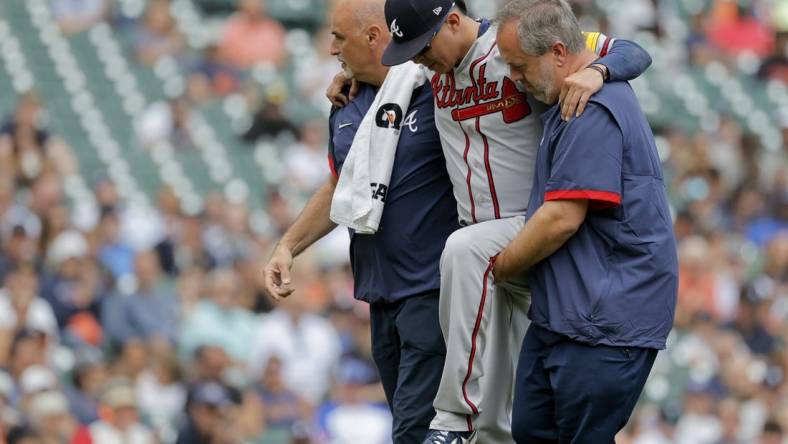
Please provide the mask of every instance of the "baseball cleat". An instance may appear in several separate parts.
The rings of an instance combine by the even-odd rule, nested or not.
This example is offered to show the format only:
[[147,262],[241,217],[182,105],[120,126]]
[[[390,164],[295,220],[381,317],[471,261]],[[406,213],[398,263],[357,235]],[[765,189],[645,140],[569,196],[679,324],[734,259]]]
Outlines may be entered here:
[[441,430],[430,430],[422,444],[463,444],[470,443],[473,436],[474,432],[445,431]]

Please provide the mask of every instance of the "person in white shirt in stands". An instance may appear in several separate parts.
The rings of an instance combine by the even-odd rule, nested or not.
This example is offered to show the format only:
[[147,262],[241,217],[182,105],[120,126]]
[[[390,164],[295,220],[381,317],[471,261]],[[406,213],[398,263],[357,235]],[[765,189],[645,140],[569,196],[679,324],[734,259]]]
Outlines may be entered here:
[[157,444],[157,440],[151,430],[139,421],[136,398],[135,393],[131,385],[124,381],[111,381],[101,397],[102,411],[102,419],[91,424],[89,428],[93,443],[110,444]]
[[19,329],[26,328],[46,334],[50,351],[52,343],[57,343],[59,337],[57,323],[52,309],[44,299],[38,296],[38,279],[31,265],[23,264],[13,268],[6,278],[5,286],[0,291],[0,362],[5,362],[9,352],[12,338]]
[[[339,337],[335,329],[327,319],[308,312],[304,295],[300,294],[307,284],[295,288],[296,294],[279,302],[279,308],[260,318],[258,330],[250,347],[250,358],[248,364],[248,375],[254,379],[260,378],[270,356],[278,356],[282,361],[284,379],[287,386],[313,405],[317,405],[327,393],[331,383],[331,375],[341,353],[341,345]],[[300,268],[294,270],[294,281],[308,283],[308,265],[304,263]]]

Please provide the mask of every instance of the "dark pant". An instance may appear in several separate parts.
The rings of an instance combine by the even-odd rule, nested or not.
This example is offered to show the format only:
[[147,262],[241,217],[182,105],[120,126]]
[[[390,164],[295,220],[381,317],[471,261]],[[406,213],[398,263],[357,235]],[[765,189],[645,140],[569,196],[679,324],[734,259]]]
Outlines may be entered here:
[[396,303],[374,303],[370,305],[372,341],[372,353],[380,374],[385,392],[393,417],[393,440],[395,444],[421,443],[428,431],[430,422],[434,416],[433,402],[440,382],[446,352],[438,317],[438,293],[406,298]]
[[626,424],[642,390],[657,354],[655,349],[597,346],[589,346],[532,324],[525,337],[519,357],[516,379],[512,423],[513,437],[518,444],[578,443],[608,444],[614,443],[614,437]]

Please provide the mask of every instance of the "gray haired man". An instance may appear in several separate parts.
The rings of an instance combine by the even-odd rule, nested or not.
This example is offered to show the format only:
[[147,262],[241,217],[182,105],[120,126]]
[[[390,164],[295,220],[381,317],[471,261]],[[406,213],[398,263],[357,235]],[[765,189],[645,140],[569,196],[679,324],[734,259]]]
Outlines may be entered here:
[[521,82],[537,99],[551,106],[542,116],[544,130],[537,155],[534,179],[524,227],[496,258],[493,273],[497,283],[528,270],[532,296],[530,326],[524,338],[517,368],[511,430],[516,443],[569,443],[610,444],[628,420],[645,383],[659,349],[663,349],[674,318],[678,269],[673,231],[662,174],[653,135],[632,89],[623,81],[608,82],[590,99],[583,115],[567,122],[561,119],[559,97],[565,77],[592,64],[598,56],[584,47],[583,38],[572,10],[564,0],[517,1],[502,11],[511,15],[500,24],[496,41],[515,81]]

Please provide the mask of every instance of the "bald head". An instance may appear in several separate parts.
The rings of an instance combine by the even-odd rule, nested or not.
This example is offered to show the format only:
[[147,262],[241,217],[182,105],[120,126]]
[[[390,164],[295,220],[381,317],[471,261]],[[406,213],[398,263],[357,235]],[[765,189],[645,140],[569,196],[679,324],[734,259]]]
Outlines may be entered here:
[[357,22],[360,28],[364,28],[373,25],[383,26],[384,30],[386,27],[386,23],[384,10],[385,0],[341,0],[351,4],[351,6],[355,12]]
[[385,0],[337,0],[331,15],[331,31],[334,36],[330,52],[339,59],[346,73],[361,81],[375,85],[381,85],[387,71],[381,64],[382,54],[391,39],[386,23],[384,10]]

